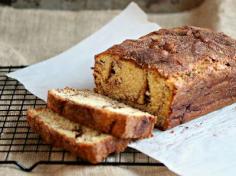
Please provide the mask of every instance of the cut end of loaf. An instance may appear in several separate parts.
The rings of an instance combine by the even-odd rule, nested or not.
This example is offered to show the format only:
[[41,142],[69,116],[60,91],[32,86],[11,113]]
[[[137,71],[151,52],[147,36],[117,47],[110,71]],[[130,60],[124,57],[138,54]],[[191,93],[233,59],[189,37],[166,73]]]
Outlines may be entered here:
[[164,129],[167,118],[170,112],[170,104],[172,99],[173,93],[173,85],[166,80],[166,78],[162,77],[155,71],[149,69],[142,68],[133,62],[129,60],[122,59],[117,56],[115,56],[108,54],[104,53],[97,56],[95,64],[94,75],[96,87],[95,91],[99,93],[110,97],[123,102],[137,108],[150,113],[156,116],[157,118],[156,126]]

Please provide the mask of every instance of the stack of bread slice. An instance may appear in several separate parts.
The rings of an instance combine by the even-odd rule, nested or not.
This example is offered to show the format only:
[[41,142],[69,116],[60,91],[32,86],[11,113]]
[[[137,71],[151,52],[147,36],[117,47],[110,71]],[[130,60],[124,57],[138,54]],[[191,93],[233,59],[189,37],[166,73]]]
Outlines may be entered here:
[[81,90],[70,88],[65,88],[63,89],[57,89],[49,90],[48,95],[47,108],[29,109],[27,117],[28,122],[32,129],[39,134],[45,142],[57,147],[61,147],[73,153],[83,159],[93,163],[97,163],[102,161],[111,153],[124,151],[130,141],[143,138],[150,137],[155,124],[155,118],[154,116],[131,107],[102,95],[93,92],[88,90]]
[[50,90],[48,96],[47,109],[43,109],[29,110],[28,116],[28,120],[33,129],[42,135],[44,140],[57,146],[63,147],[85,159],[93,163],[101,162],[108,154],[115,152],[119,152],[125,149],[130,140],[150,137],[155,123],[160,130],[166,130],[210,112],[236,102],[236,41],[223,33],[214,32],[208,29],[190,26],[184,26],[171,29],[162,29],[150,33],[136,40],[126,40],[120,44],[116,45],[101,53],[95,56],[94,72],[93,73],[95,84],[95,93],[90,91],[71,89],[70,88]]

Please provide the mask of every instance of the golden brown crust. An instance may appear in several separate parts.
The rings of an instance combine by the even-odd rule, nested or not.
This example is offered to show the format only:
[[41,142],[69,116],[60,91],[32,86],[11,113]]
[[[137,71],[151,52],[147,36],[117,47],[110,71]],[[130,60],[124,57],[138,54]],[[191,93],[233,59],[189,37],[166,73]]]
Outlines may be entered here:
[[222,108],[225,106],[229,105],[235,102],[236,102],[236,98],[235,97],[233,98],[228,98],[220,100],[210,104],[211,105],[207,105],[203,108],[197,111],[193,111],[185,112],[185,115],[180,118],[179,117],[175,118],[170,118],[168,119],[166,124],[162,128],[162,130],[166,130],[174,127],[178,125],[182,124],[198,117],[202,115],[204,115],[215,110]]
[[200,74],[193,78],[181,87],[177,89],[172,101],[171,106],[171,112],[167,119],[168,121],[163,129],[167,129],[186,122],[190,120],[218,109],[236,102],[236,67],[232,67],[229,69],[224,69],[220,71],[211,72],[210,73],[208,69],[203,76]]
[[28,110],[27,119],[28,122],[30,126],[33,130],[34,131],[39,134],[46,143],[51,144],[56,147],[62,147],[83,159],[88,161],[94,164],[101,162],[110,154],[114,152],[118,153],[124,151],[127,146],[129,141],[124,139],[119,139],[112,136],[110,136],[99,142],[95,143],[88,144],[84,143],[76,143],[76,141],[74,138],[70,138],[55,130],[41,120],[41,118],[34,114],[32,110]]
[[161,29],[157,31],[152,32],[144,36],[137,40],[126,40],[122,43],[118,45],[115,45],[104,52],[96,56],[97,59],[100,56],[109,54],[117,56],[122,59],[132,61],[138,65],[142,67],[150,68],[154,69],[160,73],[163,77],[169,77],[177,74],[188,73],[199,63],[204,60],[211,60],[224,62],[225,64],[229,63],[235,66],[236,64],[235,60],[236,52],[236,41],[226,35],[222,33],[213,32],[212,30],[197,27],[189,26],[180,27],[171,29]]
[[110,112],[104,109],[100,109],[93,107],[74,103],[66,99],[62,99],[61,97],[56,95],[51,91],[49,91],[48,94],[47,106],[54,111],[68,118],[68,119],[79,123],[102,132],[107,133],[119,138],[132,139],[151,137],[155,122],[155,117],[151,115],[145,115],[138,117],[132,116],[128,116],[121,114]]

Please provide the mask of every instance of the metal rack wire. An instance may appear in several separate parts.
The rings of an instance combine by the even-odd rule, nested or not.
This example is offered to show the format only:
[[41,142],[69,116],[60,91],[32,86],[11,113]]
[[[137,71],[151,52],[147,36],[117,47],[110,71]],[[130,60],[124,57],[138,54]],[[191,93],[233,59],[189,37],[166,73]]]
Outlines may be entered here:
[[[45,102],[39,99],[26,90],[22,84],[15,80],[8,78],[5,74],[24,67],[25,66],[12,66],[8,67],[0,67],[0,137],[0,164],[12,164],[18,166],[21,170],[31,172],[37,165],[49,164],[86,165],[92,165],[74,156],[62,149],[53,147],[43,143],[38,135],[31,131],[26,121],[26,110],[30,107],[40,107],[45,106]],[[99,165],[123,165],[146,166],[164,166],[164,165],[142,154],[135,150],[128,148],[125,152],[118,154],[114,154],[110,156]]]

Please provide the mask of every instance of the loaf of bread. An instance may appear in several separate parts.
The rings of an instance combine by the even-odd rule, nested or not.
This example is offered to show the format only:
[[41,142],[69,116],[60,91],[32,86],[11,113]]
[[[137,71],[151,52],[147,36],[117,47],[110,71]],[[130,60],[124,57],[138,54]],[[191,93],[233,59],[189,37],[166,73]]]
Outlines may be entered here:
[[83,159],[88,161],[92,163],[97,163],[103,161],[110,153],[123,151],[128,145],[128,140],[123,139],[119,139],[110,135],[104,134],[97,131],[83,126],[77,123],[72,122],[69,120],[59,115],[48,109],[42,108],[37,109],[28,109],[27,120],[31,128],[36,132],[41,135],[42,138],[46,143],[51,144],[56,147],[62,147],[78,156]]
[[91,91],[85,90],[81,90],[69,88],[65,88],[63,89],[57,89],[49,90],[48,97],[47,106],[54,111],[73,121],[84,125],[104,133],[108,133],[120,138],[129,138],[135,139],[139,138],[150,137],[155,124],[155,117],[149,114],[133,108],[104,96],[95,93]]
[[224,34],[211,31],[212,30],[197,27],[187,26],[170,29],[162,29],[151,33],[136,40],[127,40],[120,44],[114,46],[100,54],[96,55],[95,60],[94,76],[96,86],[95,91],[113,98],[157,116],[157,127],[164,130],[186,122],[192,119],[232,103],[236,101],[236,41]]

